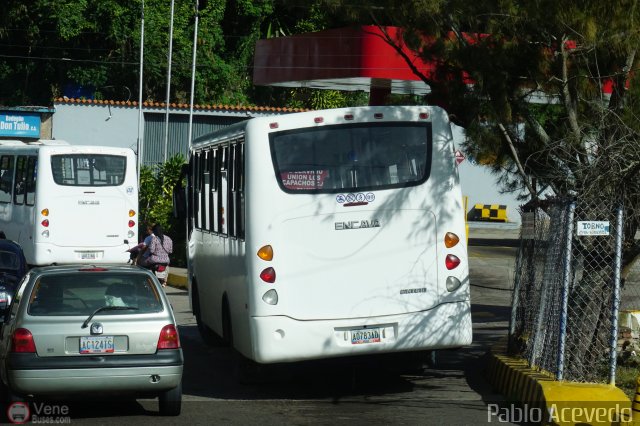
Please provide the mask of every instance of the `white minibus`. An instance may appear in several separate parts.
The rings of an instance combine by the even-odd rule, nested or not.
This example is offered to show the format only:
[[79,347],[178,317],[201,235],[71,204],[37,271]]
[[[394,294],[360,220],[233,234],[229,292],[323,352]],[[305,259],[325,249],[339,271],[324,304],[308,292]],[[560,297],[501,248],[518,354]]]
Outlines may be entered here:
[[462,347],[471,343],[472,335],[465,216],[450,124],[445,110],[424,106],[386,106],[321,110],[250,119],[196,139],[190,148],[186,197],[188,237],[188,282],[193,312],[203,337],[222,339],[246,357],[259,363],[290,362],[333,357]]
[[27,143],[19,141],[0,140],[0,229],[8,238],[20,244],[29,265],[43,265],[77,263],[125,263],[130,258],[127,249],[136,245],[138,237],[138,190],[135,155],[132,149],[94,146],[73,146],[58,140],[41,140]]

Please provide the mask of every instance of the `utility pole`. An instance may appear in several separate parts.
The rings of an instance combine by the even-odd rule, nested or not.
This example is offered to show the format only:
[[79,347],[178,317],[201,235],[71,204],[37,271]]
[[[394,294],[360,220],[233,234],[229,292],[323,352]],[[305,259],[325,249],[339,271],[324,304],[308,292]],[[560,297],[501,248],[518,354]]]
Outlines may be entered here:
[[187,141],[190,148],[192,140],[193,116],[194,92],[195,88],[195,77],[196,63],[197,41],[198,30],[199,16],[200,5],[199,0],[195,0],[195,12],[194,35],[193,40],[192,63],[191,82],[190,105],[189,119],[188,132],[188,137]]
[[138,109],[139,110],[138,117],[138,129],[137,152],[137,175],[138,185],[140,185],[140,175],[142,163],[143,149],[143,115],[142,110],[143,88],[143,69],[144,47],[144,0],[142,0],[141,11],[141,26],[139,68],[139,86]]
[[168,143],[169,135],[169,110],[170,92],[171,78],[172,56],[173,23],[174,19],[174,0],[171,0],[170,23],[169,41],[168,64],[167,78],[166,101],[166,114],[165,123],[164,146],[164,151],[163,162],[166,162],[167,158]]

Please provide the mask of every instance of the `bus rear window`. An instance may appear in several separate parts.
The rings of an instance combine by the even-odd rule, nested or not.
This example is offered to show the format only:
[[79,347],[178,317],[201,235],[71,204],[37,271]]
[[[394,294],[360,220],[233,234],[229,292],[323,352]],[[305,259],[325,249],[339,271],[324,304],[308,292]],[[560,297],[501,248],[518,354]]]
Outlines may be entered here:
[[51,158],[51,166],[55,183],[59,185],[72,186],[115,186],[120,185],[124,182],[126,167],[126,157],[124,156],[93,154],[67,154],[63,155],[53,155]]
[[321,127],[276,133],[270,135],[271,149],[275,170],[280,186],[285,192],[296,193],[347,192],[357,190],[383,189],[418,185],[428,178],[431,161],[431,128],[429,123],[422,124],[404,123],[381,123],[377,124]]

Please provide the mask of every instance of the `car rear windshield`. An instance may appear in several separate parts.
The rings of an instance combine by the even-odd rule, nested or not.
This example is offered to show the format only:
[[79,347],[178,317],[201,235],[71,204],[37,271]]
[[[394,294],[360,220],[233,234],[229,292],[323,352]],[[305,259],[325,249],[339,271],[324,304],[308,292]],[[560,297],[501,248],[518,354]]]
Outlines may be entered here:
[[0,250],[0,270],[17,271],[20,266],[20,261],[18,256],[16,253],[7,251]]
[[132,310],[110,310],[102,311],[99,315],[127,315],[160,312],[164,309],[157,287],[148,275],[140,273],[94,272],[79,272],[71,274],[52,274],[40,276],[34,287],[30,297],[28,311],[31,316],[62,316],[89,315],[97,309],[106,306],[124,306],[137,308]]
[[394,188],[418,185],[428,178],[431,161],[431,127],[429,123],[376,123],[364,125],[331,126],[275,133],[270,135],[271,152],[277,178],[281,188],[288,193],[332,193]]
[[69,154],[67,155],[53,155],[51,158],[51,164],[53,176],[55,183],[59,185],[72,186],[115,186],[120,185],[124,182],[126,167],[126,156],[94,154]]

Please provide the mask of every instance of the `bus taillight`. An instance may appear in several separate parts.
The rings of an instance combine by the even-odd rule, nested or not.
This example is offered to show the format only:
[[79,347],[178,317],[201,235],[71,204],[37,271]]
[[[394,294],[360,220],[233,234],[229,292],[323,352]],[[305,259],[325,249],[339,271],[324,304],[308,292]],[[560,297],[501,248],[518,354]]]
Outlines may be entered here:
[[276,279],[276,273],[273,267],[269,267],[265,269],[260,273],[260,278],[264,281],[268,283],[274,283]]
[[423,112],[419,114],[419,118],[422,119],[428,119],[429,117],[429,113],[425,112]]
[[446,281],[446,287],[449,292],[452,292],[459,288],[462,284],[460,280],[455,277],[451,276],[449,276]]
[[136,224],[135,221],[131,220],[129,220],[128,225],[131,228],[133,228],[135,225]]
[[47,227],[49,226],[49,220],[47,219],[45,219],[41,222],[42,226]]
[[46,208],[42,210],[41,213],[44,217],[45,215],[45,217],[49,215],[49,210],[50,209]]
[[447,232],[445,235],[444,239],[445,245],[447,248],[451,248],[458,244],[459,240],[459,238],[456,234],[451,232]]
[[265,245],[258,250],[257,255],[260,259],[267,261],[271,261],[273,258],[273,250],[271,246],[269,245]]
[[446,269],[451,270],[457,267],[461,263],[460,259],[456,256],[452,254],[448,254],[446,257],[445,261]]
[[270,305],[276,305],[278,302],[278,295],[275,289],[270,289],[262,296],[262,300],[266,303]]
[[133,210],[129,210],[129,217],[132,217],[136,215],[136,212]]

